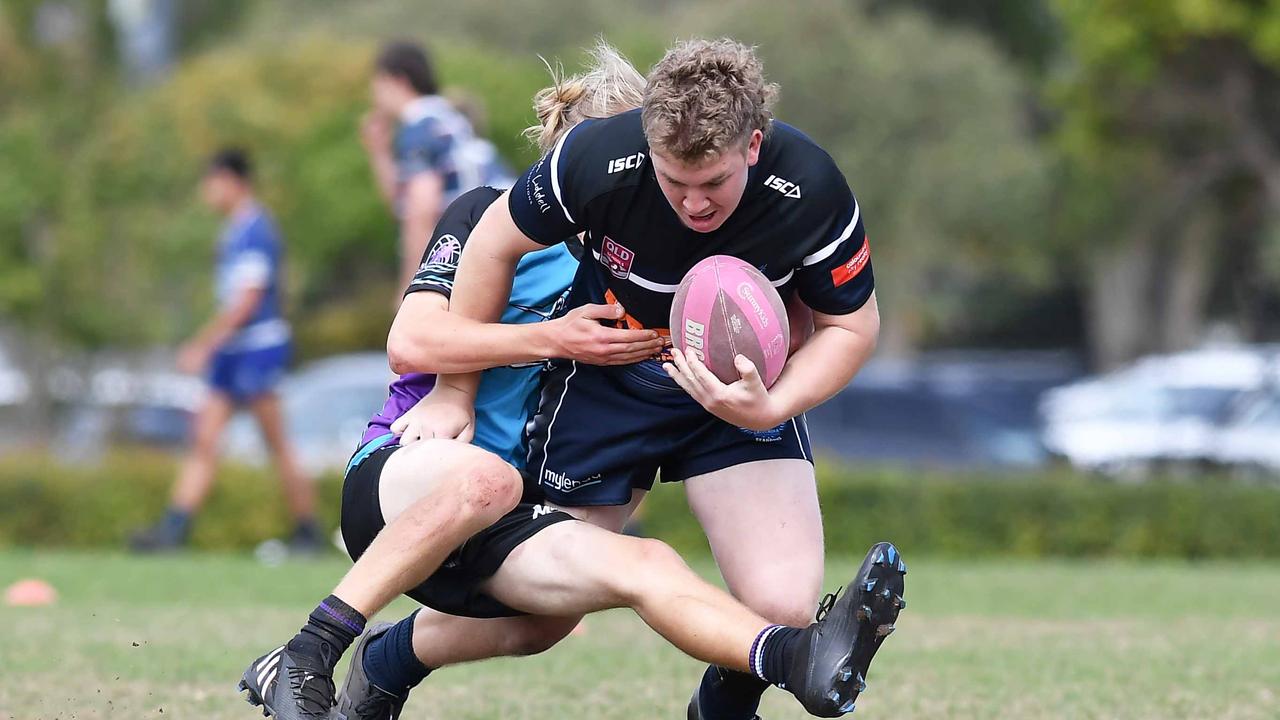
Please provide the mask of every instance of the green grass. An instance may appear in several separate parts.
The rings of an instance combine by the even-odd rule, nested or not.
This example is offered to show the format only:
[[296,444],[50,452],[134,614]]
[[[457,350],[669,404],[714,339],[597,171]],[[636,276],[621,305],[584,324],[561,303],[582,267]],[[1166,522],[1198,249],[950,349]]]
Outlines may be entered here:
[[[908,579],[909,608],[878,658],[855,718],[1274,718],[1280,715],[1280,565],[985,561],[974,563],[915,561]],[[0,608],[0,720],[123,718],[255,718],[232,689],[242,669],[254,657],[290,636],[347,565],[336,558],[269,569],[244,556],[199,555],[143,561],[112,554],[11,552],[0,554],[0,586],[29,575],[46,578],[62,593],[58,605],[41,609]],[[589,618],[585,633],[538,657],[495,661],[437,672],[416,692],[404,718],[680,718],[701,666],[666,646],[627,611]],[[761,711],[770,720],[805,716],[784,692],[773,690]],[[853,565],[836,561],[827,575],[831,587],[847,579]],[[404,600],[389,611],[399,613],[412,607]]]

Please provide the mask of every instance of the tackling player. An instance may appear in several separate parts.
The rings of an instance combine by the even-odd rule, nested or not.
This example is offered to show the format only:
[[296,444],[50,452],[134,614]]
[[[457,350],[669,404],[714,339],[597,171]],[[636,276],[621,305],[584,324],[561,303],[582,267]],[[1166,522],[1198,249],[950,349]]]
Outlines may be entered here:
[[[579,124],[520,178],[505,202],[492,205],[476,227],[454,283],[451,310],[486,323],[497,321],[516,266],[523,257],[582,232],[587,249],[570,293],[569,306],[618,301],[627,309],[626,327],[665,330],[672,297],[686,271],[714,253],[737,256],[760,268],[786,298],[794,294],[813,311],[814,332],[791,358],[777,383],[767,391],[750,361],[738,360],[742,379],[726,386],[697,361],[673,350],[671,361],[604,367],[573,360],[557,361],[548,375],[532,427],[526,477],[539,484],[550,503],[602,527],[618,530],[660,473],[663,481],[683,481],[690,507],[703,526],[724,579],[735,596],[773,622],[801,626],[808,622],[823,578],[822,528],[804,413],[845,387],[874,349],[879,326],[870,256],[860,208],[833,159],[803,133],[770,117],[776,87],[766,82],[754,50],[730,40],[693,40],[674,46],[650,73],[642,110]],[[747,674],[711,666],[690,703],[690,718],[744,720],[753,716],[766,683]],[[430,428],[438,436],[452,436],[466,427],[475,374],[442,378],[437,396],[455,407],[437,411]]]

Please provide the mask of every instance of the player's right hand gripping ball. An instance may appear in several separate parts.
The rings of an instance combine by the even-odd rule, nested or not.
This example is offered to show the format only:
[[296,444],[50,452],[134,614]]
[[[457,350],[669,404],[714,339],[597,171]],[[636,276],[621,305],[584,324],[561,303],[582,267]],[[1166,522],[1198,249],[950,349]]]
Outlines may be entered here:
[[787,357],[790,331],[785,306],[780,296],[767,277],[747,262],[728,255],[714,255],[698,263],[684,277],[673,299],[670,317],[673,344],[684,353],[699,358],[717,378],[728,384],[737,381],[740,376],[734,365],[734,356],[742,354],[754,363],[766,387],[771,386],[781,373]]

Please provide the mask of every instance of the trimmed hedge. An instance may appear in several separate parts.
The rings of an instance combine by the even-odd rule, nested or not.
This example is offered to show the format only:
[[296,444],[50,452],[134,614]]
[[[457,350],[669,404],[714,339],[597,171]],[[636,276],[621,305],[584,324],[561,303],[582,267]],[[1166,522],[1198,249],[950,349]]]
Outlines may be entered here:
[[[1212,476],[1195,481],[1155,481],[1138,485],[1122,484],[1062,471],[1000,477],[912,472],[904,469],[859,471],[820,461],[819,482],[828,554],[859,554],[876,541],[888,539],[915,555],[958,556],[1166,557],[1192,559],[1218,557],[1280,558],[1280,488],[1232,483]],[[707,552],[706,540],[688,514],[683,492],[654,492],[644,515],[645,532],[662,537],[684,552]]]
[[[854,555],[878,539],[891,539],[914,555],[971,556],[1167,557],[1186,558],[1235,557],[1280,558],[1280,490],[1273,487],[1235,484],[1217,479],[1125,485],[1063,473],[1007,477],[953,476],[897,470],[856,471],[821,462],[820,483],[829,553]],[[154,520],[164,507],[175,470],[174,459],[154,452],[115,453],[94,466],[66,465],[45,456],[24,456],[0,461],[0,546],[119,546],[130,530]],[[199,548],[242,549],[287,532],[287,518],[275,479],[268,470],[228,467],[221,472],[209,504],[196,523],[192,541]],[[678,486],[662,485],[652,494],[642,514],[643,530],[691,554],[706,554],[707,546]],[[319,479],[322,518],[328,527],[336,527],[341,482],[335,475]]]
[[[93,464],[65,464],[46,456],[22,456],[0,460],[0,548],[13,546],[122,547],[131,531],[155,521],[166,507],[178,464],[172,456],[152,451],[116,452]],[[291,528],[278,481],[269,470],[224,465],[220,470],[213,493],[193,526],[192,545],[206,549],[250,549],[263,539],[285,536]],[[326,527],[337,527],[341,485],[336,477],[324,477],[318,481],[320,519]]]

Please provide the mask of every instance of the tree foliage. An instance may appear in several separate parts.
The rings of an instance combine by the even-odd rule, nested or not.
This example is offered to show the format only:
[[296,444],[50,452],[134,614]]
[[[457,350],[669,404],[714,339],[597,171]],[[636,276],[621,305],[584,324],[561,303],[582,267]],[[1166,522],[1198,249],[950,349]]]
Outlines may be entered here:
[[[1261,285],[1266,226],[1280,205],[1280,4],[1247,0],[1179,0],[1173,3],[1144,0],[1056,0],[1065,31],[1063,68],[1053,97],[1062,116],[1056,139],[1064,173],[1064,195],[1071,212],[1059,218],[1064,231],[1093,239],[1083,263],[1089,277],[1095,347],[1106,364],[1144,352],[1176,348],[1199,340],[1216,287],[1229,287],[1229,313],[1245,319],[1262,301],[1247,289]],[[1267,206],[1269,211],[1249,210],[1250,206]]]
[[962,301],[980,284],[997,275],[1007,283],[1033,283],[1046,277],[1046,233],[1037,225],[1046,203],[1047,162],[1029,129],[1020,99],[1028,91],[1016,70],[978,33],[944,29],[919,12],[866,13],[849,4],[832,0],[791,6],[744,0],[692,18],[690,23],[707,34],[727,34],[759,45],[769,77],[782,86],[778,116],[813,136],[837,160],[859,199],[873,247],[887,343],[891,351],[917,347],[931,335],[971,322],[974,309]]

